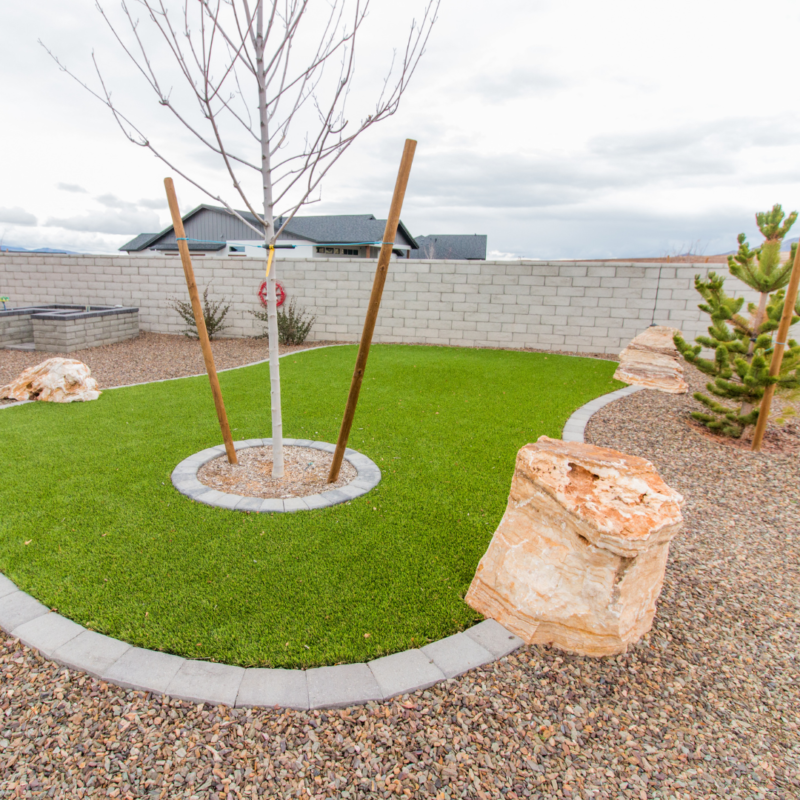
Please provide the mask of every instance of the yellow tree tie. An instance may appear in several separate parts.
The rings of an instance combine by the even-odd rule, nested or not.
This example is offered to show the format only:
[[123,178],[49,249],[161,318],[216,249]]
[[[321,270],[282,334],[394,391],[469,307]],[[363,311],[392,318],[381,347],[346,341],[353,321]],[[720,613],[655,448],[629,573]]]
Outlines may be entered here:
[[269,244],[269,253],[267,265],[266,270],[266,278],[268,279],[273,259],[275,249],[273,244]]

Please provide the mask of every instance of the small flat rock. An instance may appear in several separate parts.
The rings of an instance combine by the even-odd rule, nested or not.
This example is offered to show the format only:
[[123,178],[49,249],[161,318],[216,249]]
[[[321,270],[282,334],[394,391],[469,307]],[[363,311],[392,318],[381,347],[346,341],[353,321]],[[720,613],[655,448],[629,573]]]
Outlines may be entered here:
[[131,646],[103,675],[104,679],[124,688],[164,694],[171,681],[186,660],[170,654]]
[[26,593],[21,591],[14,591],[0,598],[0,626],[9,633],[26,622],[48,613],[49,609]]
[[24,644],[39,651],[45,658],[51,658],[54,652],[62,646],[82,633],[85,629],[78,624],[58,614],[51,612],[37,617],[17,627],[13,633]]
[[192,702],[233,707],[245,672],[244,668],[209,662],[186,660],[169,684],[165,693],[176,698]]
[[66,643],[52,653],[52,659],[72,669],[77,669],[99,678],[127,651],[132,648],[129,644],[92,631],[85,630],[80,634]]
[[18,587],[9,579],[4,575],[0,574],[0,598],[12,593],[18,591]]
[[352,482],[336,490],[332,490],[339,492],[344,495],[349,499],[354,499],[364,494],[366,490],[362,487],[356,486]]
[[445,675],[433,662],[430,657],[419,650],[414,649],[395,654],[371,661],[368,665],[376,679],[385,699],[427,688],[445,679]]
[[341,490],[337,489],[333,489],[316,495],[328,505],[333,505],[341,503],[353,498]]
[[309,709],[309,699],[306,673],[301,670],[271,669],[252,668],[245,670],[236,701],[236,707],[277,707],[304,710]]
[[303,498],[306,504],[309,509],[322,509],[327,508],[334,504],[334,503],[323,498],[321,494],[311,495]]
[[260,499],[259,513],[281,513],[285,511],[284,500],[275,498],[270,498],[266,499]]
[[422,647],[422,652],[429,657],[444,674],[448,678],[455,677],[469,670],[494,660],[492,653],[472,638],[463,633],[459,633]]
[[313,446],[317,449],[332,453],[335,452],[336,446],[335,444],[323,442],[314,442]]
[[291,512],[309,510],[309,505],[306,503],[304,498],[288,498],[283,500],[285,512]]
[[239,450],[262,446],[262,439],[250,439],[234,442],[234,446],[235,450]]
[[262,498],[252,497],[244,497],[235,505],[235,510],[240,511],[247,511],[258,512],[261,508],[262,502],[263,502]]
[[306,672],[308,682],[309,708],[329,708],[344,707],[383,699],[383,694],[370,668],[365,664],[349,664],[311,669]]
[[465,634],[494,655],[495,658],[500,658],[514,651],[524,644],[523,640],[492,619],[488,619],[467,630]]

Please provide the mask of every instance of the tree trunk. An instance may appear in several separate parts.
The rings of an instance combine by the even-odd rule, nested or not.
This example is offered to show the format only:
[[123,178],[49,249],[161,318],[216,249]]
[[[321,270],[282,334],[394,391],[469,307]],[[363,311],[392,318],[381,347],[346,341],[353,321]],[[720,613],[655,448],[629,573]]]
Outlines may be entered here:
[[[753,319],[752,330],[753,337],[757,337],[766,313],[766,306],[768,299],[768,293],[761,292],[760,296],[759,303]],[[743,416],[749,414],[755,405],[743,401],[739,413]],[[748,347],[747,360],[751,362],[753,354],[755,343],[752,337]]]
[[[272,426],[273,458],[272,478],[284,477],[284,469],[282,439],[282,417],[280,383],[279,348],[276,289],[276,264],[274,257],[267,283],[267,296],[270,390]],[[268,246],[274,243],[274,223],[269,139],[264,68],[263,3],[257,9],[256,58],[258,89],[258,101],[260,125],[261,167],[265,229],[264,233],[265,249],[265,257],[269,256]]]
[[[768,299],[768,293],[762,292],[760,295],[759,304],[754,316],[752,328],[753,336],[757,337],[759,334],[759,330],[765,316],[766,310],[766,306]],[[747,357],[749,362],[751,361],[755,343],[751,337],[748,349]]]

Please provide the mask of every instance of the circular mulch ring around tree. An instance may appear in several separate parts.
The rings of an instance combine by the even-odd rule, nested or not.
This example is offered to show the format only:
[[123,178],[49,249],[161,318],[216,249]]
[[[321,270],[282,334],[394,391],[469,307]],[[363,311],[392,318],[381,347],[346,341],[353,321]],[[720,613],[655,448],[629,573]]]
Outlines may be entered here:
[[[268,464],[271,473],[271,439],[251,439],[234,442],[237,453],[241,453],[240,467],[217,462],[225,453],[224,445],[206,449],[183,460],[172,472],[171,481],[178,491],[195,501],[222,509],[262,513],[280,513],[324,508],[349,501],[367,493],[381,481],[381,470],[371,459],[349,448],[345,452],[340,478],[331,488],[304,495],[302,485],[314,482],[319,487],[319,476],[328,463],[335,449],[335,444],[308,440],[284,439],[286,476],[282,487],[268,475],[263,474]],[[216,485],[250,492],[249,496],[220,490]],[[263,476],[258,487],[254,483],[260,472]],[[313,451],[319,451],[320,459],[313,459]]]

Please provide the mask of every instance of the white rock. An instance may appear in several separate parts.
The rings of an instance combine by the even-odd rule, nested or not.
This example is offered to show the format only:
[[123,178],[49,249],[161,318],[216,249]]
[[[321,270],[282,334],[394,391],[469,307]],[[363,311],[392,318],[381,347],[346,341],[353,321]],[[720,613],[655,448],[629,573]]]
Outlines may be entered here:
[[541,437],[537,443],[526,445],[519,451],[507,509],[465,597],[467,603],[486,617],[494,619],[528,643],[547,643],[578,654],[598,656],[620,653],[650,629],[663,581],[669,544],[682,525],[680,506],[684,498],[665,484],[649,461],[603,448]]
[[688,386],[683,376],[682,362],[672,338],[678,330],[667,326],[651,326],[633,339],[620,355],[620,363],[613,378],[629,384],[637,385],[669,393],[687,393]]
[[0,399],[13,399],[18,401],[33,400],[64,403],[95,400],[102,394],[97,388],[97,382],[91,375],[89,367],[81,361],[61,358],[51,358],[33,367],[28,368],[9,384],[0,389]]

